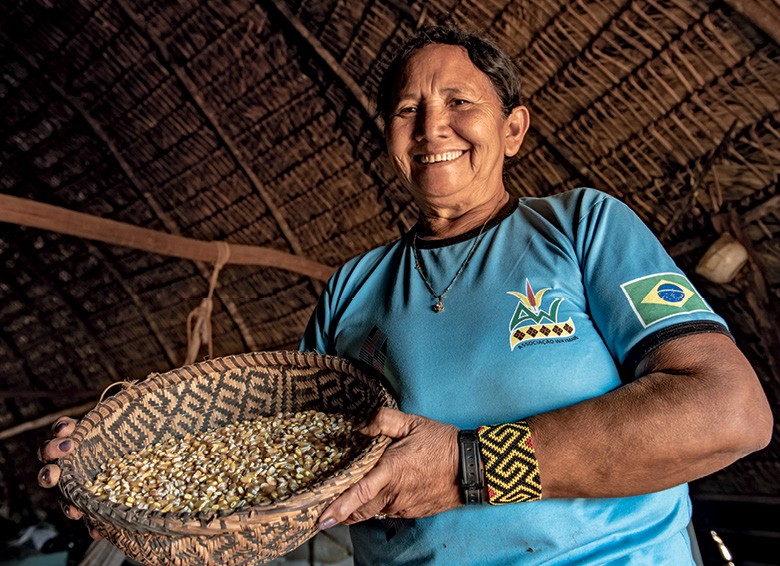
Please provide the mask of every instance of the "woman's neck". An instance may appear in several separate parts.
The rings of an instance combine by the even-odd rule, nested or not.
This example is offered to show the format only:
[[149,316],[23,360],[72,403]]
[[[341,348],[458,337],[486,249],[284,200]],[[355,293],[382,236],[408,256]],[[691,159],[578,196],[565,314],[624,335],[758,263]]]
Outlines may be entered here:
[[466,208],[452,208],[420,207],[422,211],[419,220],[420,228],[418,234],[421,239],[438,240],[457,236],[484,225],[508,202],[510,195],[504,190],[495,194],[488,200]]

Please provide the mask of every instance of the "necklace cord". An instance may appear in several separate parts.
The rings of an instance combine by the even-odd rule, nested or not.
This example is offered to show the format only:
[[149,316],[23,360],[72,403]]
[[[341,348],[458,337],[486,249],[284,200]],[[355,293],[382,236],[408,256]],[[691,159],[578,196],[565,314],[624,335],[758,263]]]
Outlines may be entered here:
[[432,307],[435,312],[441,312],[444,308],[443,299],[455,283],[466,267],[484,236],[484,230],[488,223],[493,217],[501,202],[499,201],[487,218],[481,228],[461,265],[450,282],[446,287],[442,293],[438,294],[433,288],[425,273],[424,267],[419,256],[417,247],[418,231],[416,228],[412,244],[415,261],[415,268],[419,274],[430,293],[439,301]]

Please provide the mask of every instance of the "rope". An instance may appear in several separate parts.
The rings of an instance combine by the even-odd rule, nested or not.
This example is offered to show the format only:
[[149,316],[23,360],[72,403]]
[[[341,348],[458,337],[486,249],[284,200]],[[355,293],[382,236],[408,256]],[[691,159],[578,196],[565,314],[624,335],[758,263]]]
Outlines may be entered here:
[[194,362],[203,344],[207,345],[209,358],[213,357],[212,332],[211,316],[213,308],[213,296],[217,283],[219,273],[223,266],[230,260],[230,247],[226,242],[218,241],[215,244],[218,250],[216,262],[210,280],[208,295],[189,314],[187,320],[187,352],[184,364],[188,365]]
[[[118,387],[122,388],[119,390],[122,390],[138,382],[138,380],[128,380],[122,381],[115,382],[107,386],[103,391],[100,397],[98,402],[102,402],[108,393],[112,388]],[[109,396],[113,395],[112,392]]]

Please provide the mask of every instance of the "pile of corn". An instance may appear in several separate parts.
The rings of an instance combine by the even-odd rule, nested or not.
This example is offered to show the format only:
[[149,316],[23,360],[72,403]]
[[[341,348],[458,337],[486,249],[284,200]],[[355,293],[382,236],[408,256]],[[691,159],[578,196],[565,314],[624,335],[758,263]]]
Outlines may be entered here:
[[366,442],[366,437],[352,432],[353,423],[347,416],[313,411],[283,413],[255,420],[238,422],[213,430],[169,440],[106,462],[94,480],[87,482],[86,487],[98,496],[133,507],[163,512],[188,513],[202,512],[213,513],[239,509],[245,506],[270,503],[293,494],[322,479],[342,463],[347,463]]

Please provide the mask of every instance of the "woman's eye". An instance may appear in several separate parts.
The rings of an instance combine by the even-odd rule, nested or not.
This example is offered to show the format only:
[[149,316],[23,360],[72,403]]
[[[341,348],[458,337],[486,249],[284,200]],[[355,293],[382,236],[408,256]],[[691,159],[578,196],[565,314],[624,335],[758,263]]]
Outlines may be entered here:
[[465,99],[455,99],[452,101],[452,105],[455,106],[461,106],[469,103],[469,101]]
[[415,106],[409,106],[401,108],[396,112],[399,115],[416,113],[417,111],[417,107]]

